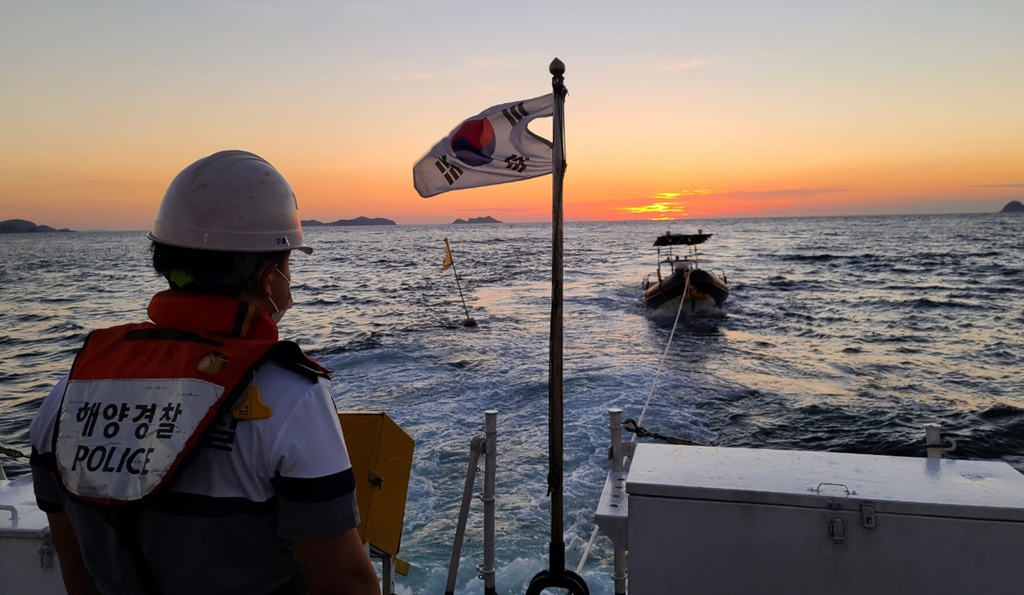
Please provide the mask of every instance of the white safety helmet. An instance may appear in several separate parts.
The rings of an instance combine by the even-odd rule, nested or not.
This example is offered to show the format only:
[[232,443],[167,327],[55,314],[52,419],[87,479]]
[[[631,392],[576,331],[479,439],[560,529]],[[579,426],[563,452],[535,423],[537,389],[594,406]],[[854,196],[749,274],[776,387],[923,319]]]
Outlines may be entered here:
[[217,152],[197,161],[178,174],[167,189],[149,237],[152,241],[173,246],[204,250],[242,252],[267,252],[297,249],[309,254],[313,249],[304,245],[296,198],[292,189],[283,176],[269,163],[255,154],[237,150]]

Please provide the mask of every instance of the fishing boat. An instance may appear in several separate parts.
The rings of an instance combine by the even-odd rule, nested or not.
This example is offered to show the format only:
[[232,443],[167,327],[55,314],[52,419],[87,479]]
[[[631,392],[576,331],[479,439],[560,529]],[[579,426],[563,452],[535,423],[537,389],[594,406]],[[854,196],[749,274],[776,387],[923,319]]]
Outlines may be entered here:
[[[699,267],[696,246],[707,241],[714,234],[705,234],[701,229],[695,234],[674,234],[670,232],[658,237],[653,244],[658,249],[658,268],[656,272],[647,275],[643,280],[644,300],[647,305],[656,308],[668,302],[678,300],[689,300],[691,311],[695,311],[699,304],[713,302],[715,307],[721,308],[729,293],[725,273],[704,270]],[[674,246],[685,246],[684,254],[673,253]]]

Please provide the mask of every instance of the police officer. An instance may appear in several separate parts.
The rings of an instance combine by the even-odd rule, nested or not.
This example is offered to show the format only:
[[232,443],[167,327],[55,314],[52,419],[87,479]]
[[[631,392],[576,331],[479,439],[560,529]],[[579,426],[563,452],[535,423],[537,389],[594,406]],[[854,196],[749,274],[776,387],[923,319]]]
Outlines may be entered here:
[[295,195],[285,178],[264,159],[243,151],[223,151],[194,162],[171,181],[150,234],[154,269],[167,279],[170,288],[153,296],[147,311],[151,321],[98,330],[89,335],[70,372],[48,395],[31,425],[33,478],[38,504],[46,513],[69,594],[203,594],[380,593],[377,576],[359,536],[354,480],[325,369],[301,353],[296,344],[278,340],[277,323],[292,304],[289,261],[291,251],[313,252],[303,242]]

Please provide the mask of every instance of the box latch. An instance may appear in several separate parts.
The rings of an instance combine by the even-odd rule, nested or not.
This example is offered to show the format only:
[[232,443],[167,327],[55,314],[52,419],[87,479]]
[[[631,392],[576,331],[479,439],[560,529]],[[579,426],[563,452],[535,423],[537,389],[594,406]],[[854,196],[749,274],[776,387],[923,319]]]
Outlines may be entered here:
[[837,545],[841,545],[845,544],[845,532],[846,534],[845,524],[841,518],[835,517],[837,518],[832,518],[829,526],[829,530],[832,542]]
[[862,518],[863,526],[870,529],[875,528],[876,525],[875,514],[873,503],[869,502],[863,502],[861,505]]

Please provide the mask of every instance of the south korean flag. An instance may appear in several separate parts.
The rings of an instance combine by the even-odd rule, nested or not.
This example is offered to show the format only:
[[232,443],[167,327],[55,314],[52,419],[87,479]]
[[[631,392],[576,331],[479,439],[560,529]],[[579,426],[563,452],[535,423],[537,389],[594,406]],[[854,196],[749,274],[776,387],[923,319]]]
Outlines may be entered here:
[[551,117],[553,112],[553,93],[536,98],[494,106],[461,123],[446,137],[440,140],[413,168],[414,186],[418,193],[425,198],[449,191],[524,180],[552,173],[552,143],[530,131],[527,125],[537,117]]

